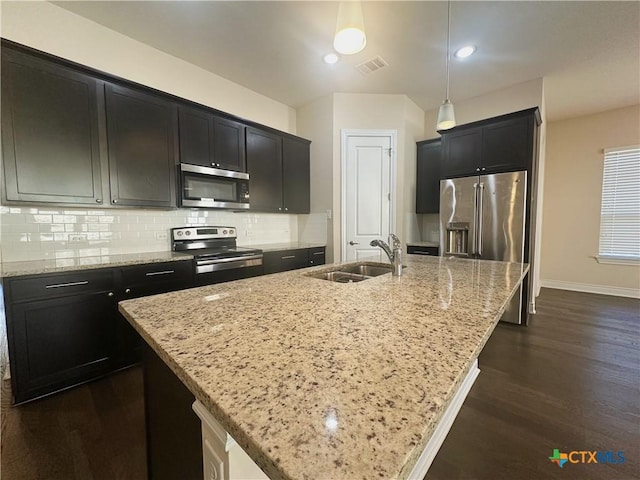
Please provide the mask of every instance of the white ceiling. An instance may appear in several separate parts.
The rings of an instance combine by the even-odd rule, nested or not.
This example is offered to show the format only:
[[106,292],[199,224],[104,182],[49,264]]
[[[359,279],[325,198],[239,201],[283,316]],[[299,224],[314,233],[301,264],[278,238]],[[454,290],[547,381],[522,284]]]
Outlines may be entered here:
[[[322,56],[332,50],[338,3],[321,1],[281,2],[264,1],[256,2],[234,1],[225,2],[147,1],[133,2],[74,1],[54,3],[66,9],[293,107],[297,107],[332,92],[406,94],[424,110],[436,108],[443,100],[445,82],[446,2],[364,2],[363,11],[368,42],[365,50],[331,67],[323,63]],[[477,44],[478,52],[466,61],[453,60],[451,67],[451,100],[455,102],[544,76],[548,120],[555,120],[640,103],[640,1],[614,2],[551,1],[519,2],[453,1],[452,6],[452,50],[466,43]],[[365,77],[353,66],[380,54],[390,65]]]

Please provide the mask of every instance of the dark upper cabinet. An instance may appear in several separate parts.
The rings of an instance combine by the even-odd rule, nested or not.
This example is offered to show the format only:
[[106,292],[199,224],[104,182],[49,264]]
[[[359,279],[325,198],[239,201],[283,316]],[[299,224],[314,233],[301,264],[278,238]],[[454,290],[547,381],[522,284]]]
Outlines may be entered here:
[[158,97],[129,88],[107,83],[106,91],[107,131],[111,195],[111,203],[119,205],[154,207],[172,207],[176,206],[175,195],[175,166],[177,162],[177,117],[175,105]]
[[466,130],[457,131],[442,135],[442,145],[443,151],[441,172],[442,178],[448,178],[460,176],[477,174],[479,172],[482,158],[482,133],[481,129],[470,129]]
[[202,110],[180,106],[179,109],[179,133],[180,155],[180,162],[185,163],[210,167],[216,166],[213,160],[213,139],[212,116]]
[[533,125],[534,121],[533,117],[518,118],[499,122],[484,127],[482,137],[482,168],[483,173],[493,173],[526,169],[532,158],[534,145],[533,144],[534,132]]
[[439,213],[439,189],[441,160],[442,156],[441,139],[435,139],[417,143],[417,171],[416,194],[416,213]]
[[179,106],[179,124],[180,162],[185,163],[237,171],[246,171],[245,147],[245,125],[235,121],[216,116],[202,109]]
[[309,213],[310,209],[310,142],[306,140],[287,137],[283,137],[283,206],[285,210],[290,213]]
[[448,178],[472,175],[480,175],[529,169],[534,156],[535,148],[536,128],[540,123],[539,112],[537,108],[525,110],[457,127],[451,130],[441,132],[442,136],[443,154],[441,172],[441,178]]
[[246,133],[246,150],[250,187],[250,210],[268,212],[297,213],[309,213],[310,205],[310,155],[309,148],[310,144],[308,140],[279,135],[259,129],[248,127]]
[[267,212],[279,212],[283,211],[282,142],[282,137],[256,128],[248,127],[246,133],[246,145],[247,167],[249,175],[249,186],[251,210]]
[[246,126],[238,122],[219,117],[213,117],[214,154],[213,158],[217,168],[246,172],[246,167],[245,132]]
[[2,49],[2,131],[4,174],[6,183],[5,198],[9,201],[66,203],[77,204],[99,204],[103,202],[103,190],[99,141],[98,97],[101,92],[101,83],[82,73],[14,51]]

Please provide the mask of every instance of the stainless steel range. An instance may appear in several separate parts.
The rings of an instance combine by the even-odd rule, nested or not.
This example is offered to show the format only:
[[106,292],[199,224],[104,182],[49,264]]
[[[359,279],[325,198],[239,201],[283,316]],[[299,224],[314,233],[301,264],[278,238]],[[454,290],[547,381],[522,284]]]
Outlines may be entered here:
[[195,259],[195,279],[197,284],[202,285],[211,284],[259,275],[263,273],[262,267],[263,259],[262,251],[254,248],[240,247],[236,246],[237,231],[235,227],[221,226],[202,226],[198,227],[185,227],[171,229],[172,247],[173,252],[193,255]]

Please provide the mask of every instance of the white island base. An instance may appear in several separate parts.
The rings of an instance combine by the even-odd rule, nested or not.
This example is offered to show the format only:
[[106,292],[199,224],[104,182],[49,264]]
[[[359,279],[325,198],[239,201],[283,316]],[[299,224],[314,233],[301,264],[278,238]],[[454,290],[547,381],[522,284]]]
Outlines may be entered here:
[[[201,403],[196,400],[192,407],[202,422],[203,460],[204,480],[263,480],[268,478],[262,471],[235,441],[213,417]],[[408,477],[408,480],[422,480],[426,474],[449,431],[463,403],[480,372],[476,358],[471,366],[465,378],[440,419],[436,428]]]

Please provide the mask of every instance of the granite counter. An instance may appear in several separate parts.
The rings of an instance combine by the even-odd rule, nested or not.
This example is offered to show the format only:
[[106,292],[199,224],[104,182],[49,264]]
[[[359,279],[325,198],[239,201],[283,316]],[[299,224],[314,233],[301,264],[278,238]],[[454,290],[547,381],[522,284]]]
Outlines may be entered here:
[[436,257],[409,257],[403,263],[407,266],[401,278],[387,274],[357,283],[339,284],[311,277],[306,273],[330,270],[334,266],[323,266],[120,302],[120,309],[134,327],[195,396],[271,479],[406,479],[480,352],[529,268],[526,264]]

